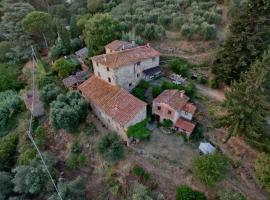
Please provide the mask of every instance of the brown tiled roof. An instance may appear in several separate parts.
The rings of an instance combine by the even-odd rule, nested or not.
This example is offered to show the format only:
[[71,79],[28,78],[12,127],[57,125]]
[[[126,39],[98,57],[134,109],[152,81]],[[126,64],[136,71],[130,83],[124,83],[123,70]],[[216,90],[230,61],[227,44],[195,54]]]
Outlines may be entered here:
[[147,46],[140,46],[125,50],[111,53],[92,57],[92,60],[96,62],[106,66],[107,67],[116,68],[139,62],[160,55],[160,53],[151,47],[146,45]]
[[121,125],[124,126],[131,120],[135,117],[136,114],[144,108],[147,104],[128,93],[127,91],[117,86],[114,86],[94,75],[78,87],[84,96],[93,104],[98,107],[115,121]]
[[177,110],[181,110],[187,103],[189,100],[189,98],[185,95],[183,91],[175,90],[166,90],[160,94],[157,98],[155,98],[153,102],[156,103],[163,103],[168,105],[173,108]]
[[194,104],[190,103],[187,103],[183,108],[183,110],[187,112],[192,114],[193,115],[194,115],[197,108]]
[[193,123],[188,121],[181,118],[180,118],[176,121],[175,126],[181,129],[190,133],[191,133],[193,132],[196,125]]
[[132,47],[132,43],[125,41],[117,40],[115,40],[105,46],[105,48],[107,48],[114,51],[118,51],[122,50],[123,46],[125,50],[126,49]]

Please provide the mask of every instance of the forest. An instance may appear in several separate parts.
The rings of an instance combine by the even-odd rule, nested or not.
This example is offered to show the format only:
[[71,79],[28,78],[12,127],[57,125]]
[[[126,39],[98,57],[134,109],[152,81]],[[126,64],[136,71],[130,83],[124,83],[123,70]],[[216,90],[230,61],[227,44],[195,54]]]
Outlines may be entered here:
[[[230,148],[233,140],[237,138],[256,154],[248,164],[249,174],[247,181],[251,186],[255,185],[254,194],[267,199],[270,193],[270,20],[270,1],[266,0],[67,0],[0,0],[0,200],[17,200],[44,199],[82,200],[86,199],[101,200],[107,199],[118,200],[162,200],[166,199],[187,200],[238,200],[253,199],[246,194],[250,189],[242,182],[239,190],[227,190],[227,185],[240,177],[245,168],[245,154],[236,158],[222,151],[213,155],[201,156],[194,149],[200,138],[211,140],[212,136],[206,134],[224,133],[217,143],[222,147]],[[139,45],[154,44],[169,40],[173,43],[182,42],[190,44],[214,42],[218,44],[211,59],[198,64],[180,56],[160,54],[164,72],[178,74],[187,79],[188,83],[183,87],[163,80],[161,87],[142,82],[132,91],[133,95],[146,102],[147,90],[154,98],[166,89],[184,90],[192,100],[202,108],[197,118],[198,124],[193,140],[189,141],[180,134],[177,138],[183,138],[183,148],[191,149],[194,156],[184,155],[191,160],[187,169],[183,169],[185,177],[190,178],[180,184],[171,181],[175,176],[164,176],[174,169],[178,173],[185,164],[178,165],[178,161],[154,155],[157,163],[142,155],[144,150],[133,151],[125,146],[116,133],[107,134],[107,129],[92,113],[86,100],[79,92],[65,87],[62,80],[84,69],[74,56],[75,52],[85,47],[89,50],[85,63],[92,70],[91,57],[104,53],[104,46],[115,40],[134,41]],[[143,149],[150,143],[153,133],[146,128],[149,119],[128,128],[128,135],[141,137]],[[25,98],[32,98],[37,94],[45,112],[42,117],[32,117],[31,111],[25,102]],[[224,102],[213,102],[209,96],[200,93],[199,86],[211,92],[221,92],[224,96]],[[169,129],[172,125],[167,121],[157,128]],[[176,40],[167,36],[172,33],[178,35]],[[190,78],[198,74],[196,81]],[[163,172],[157,170],[160,165]],[[40,150],[43,160],[36,148]],[[219,36],[224,34],[224,40]],[[201,120],[203,115],[207,120]]]

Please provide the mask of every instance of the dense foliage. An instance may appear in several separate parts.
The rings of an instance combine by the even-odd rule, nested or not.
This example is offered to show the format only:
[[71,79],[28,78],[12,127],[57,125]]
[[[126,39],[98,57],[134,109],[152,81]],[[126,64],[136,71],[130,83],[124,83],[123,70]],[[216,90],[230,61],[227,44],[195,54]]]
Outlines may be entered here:
[[250,142],[259,147],[260,142],[263,149],[268,149],[267,145],[262,144],[267,141],[266,128],[266,117],[269,111],[269,104],[268,102],[269,94],[265,88],[269,80],[269,72],[270,54],[266,53],[261,61],[256,62],[247,73],[243,74],[242,79],[237,83],[233,84],[230,91],[225,94],[226,98],[224,104],[225,108],[227,109],[227,113],[221,117],[217,124],[218,127],[224,127],[228,128],[229,136],[225,139],[225,143],[231,136],[239,136],[243,137]]
[[70,60],[66,59],[62,57],[55,61],[52,67],[52,70],[57,73],[59,77],[64,78],[76,71],[77,67],[78,67],[75,63]]
[[247,198],[245,196],[238,192],[227,192],[223,193],[218,193],[216,197],[216,200],[247,200]]
[[147,125],[147,120],[144,120],[134,125],[128,127],[128,129],[127,134],[129,138],[133,137],[133,138],[141,140],[149,139],[151,132],[148,130]]
[[187,186],[181,186],[177,188],[176,193],[176,200],[206,200],[206,198],[204,194],[200,192],[196,191],[191,188]]
[[161,193],[156,193],[151,191],[145,186],[136,182],[133,187],[133,191],[131,196],[131,200],[162,200],[166,199],[164,197]]
[[0,92],[4,91],[5,90],[12,89],[16,90],[21,88],[23,86],[22,81],[18,80],[18,76],[20,75],[20,71],[18,66],[13,64],[1,63],[0,64]]
[[201,181],[202,182],[206,185],[211,187],[215,185],[216,183],[220,181],[226,176],[226,172],[228,168],[228,163],[227,159],[219,154],[209,154],[211,155],[206,155],[199,157],[195,158],[192,165],[192,170],[194,177]]
[[270,156],[268,154],[262,153],[256,162],[255,168],[256,170],[257,177],[261,184],[266,187],[269,192],[270,190]]
[[154,1],[150,0],[134,0],[136,1],[127,0],[113,8],[111,12],[112,16],[115,16],[127,26],[131,29],[132,25],[135,24],[136,32],[137,35],[141,35],[148,39],[160,39],[165,33],[165,29],[181,31],[182,36],[186,38],[202,38],[206,40],[215,38],[217,30],[216,26],[220,24],[222,16],[222,11],[217,5],[216,1],[210,0],[206,1],[186,0],[158,0]]
[[234,80],[238,81],[242,73],[247,71],[250,67],[250,66],[256,59],[261,58],[265,50],[267,49],[270,42],[269,33],[270,35],[270,24],[269,20],[270,14],[270,5],[268,1],[262,0],[248,0],[248,3],[241,9],[237,9],[238,14],[232,20],[230,27],[230,31],[224,45],[217,54],[216,60],[213,66],[213,72],[215,73],[218,80],[223,81],[228,84],[232,84]]
[[52,101],[56,100],[57,96],[61,93],[61,88],[55,84],[54,83],[50,83],[52,84],[49,84],[43,87],[41,91],[40,92],[40,97],[41,101],[45,103],[47,105],[49,105]]
[[99,153],[104,160],[108,162],[115,162],[121,160],[124,156],[124,151],[123,146],[118,135],[115,133],[111,133],[102,137],[99,141],[97,147]]
[[0,194],[0,199],[3,200],[7,198],[9,194],[13,191],[13,185],[11,181],[12,177],[10,174],[6,172],[1,172],[0,170],[0,189],[1,187]]
[[66,94],[60,94],[57,98],[57,100],[52,102],[51,104],[50,113],[50,118],[52,125],[55,129],[59,129],[62,128],[69,132],[73,132],[79,125],[79,123],[85,120],[88,111],[87,107],[88,105],[85,100],[81,97],[79,93],[70,91]]
[[3,92],[0,92],[0,131],[2,131],[6,129],[9,125],[11,118],[12,120],[14,116],[21,111],[22,111],[22,100],[20,96],[15,92],[10,90],[7,90]]
[[93,50],[96,55],[102,51],[103,51],[103,47],[110,42],[116,39],[120,39],[121,37],[121,27],[118,21],[114,20],[110,15],[106,14],[95,14],[90,18],[86,21],[85,28],[83,32],[85,38],[85,42],[88,47],[89,48]]
[[169,62],[169,66],[172,70],[175,73],[183,76],[184,77],[188,77],[190,72],[189,71],[188,65],[186,61],[184,60],[178,59],[174,59]]

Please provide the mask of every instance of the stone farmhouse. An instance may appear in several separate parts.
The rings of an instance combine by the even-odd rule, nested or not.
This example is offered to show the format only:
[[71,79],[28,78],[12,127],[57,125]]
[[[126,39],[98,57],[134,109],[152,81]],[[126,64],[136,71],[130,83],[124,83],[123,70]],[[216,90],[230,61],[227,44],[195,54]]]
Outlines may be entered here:
[[160,122],[161,122],[165,119],[168,119],[172,121],[176,130],[184,132],[189,136],[191,135],[196,125],[192,122],[191,121],[196,111],[196,106],[189,102],[189,97],[186,96],[183,91],[175,90],[166,90],[163,92],[156,98],[153,101],[152,113],[154,114],[156,120]]
[[160,73],[159,60],[160,53],[148,45],[142,46],[131,45],[133,44],[120,41],[114,41],[106,46],[106,54],[95,56],[92,59],[94,74],[109,83],[113,85],[117,85],[129,91],[130,91],[143,79],[148,80],[152,78]]
[[[146,118],[146,103],[140,100],[129,93],[142,79],[148,79],[144,71],[148,71],[148,75],[154,76],[157,72],[156,67],[159,67],[159,52],[158,52],[148,45],[142,46],[138,46],[132,43],[117,40],[105,46],[106,54],[92,57],[94,73],[88,80],[81,84],[78,88],[82,95],[88,100],[93,111],[102,122],[113,131],[117,132],[125,142],[128,138],[126,134],[128,127],[142,121]],[[149,73],[149,70],[152,70],[153,74]]]

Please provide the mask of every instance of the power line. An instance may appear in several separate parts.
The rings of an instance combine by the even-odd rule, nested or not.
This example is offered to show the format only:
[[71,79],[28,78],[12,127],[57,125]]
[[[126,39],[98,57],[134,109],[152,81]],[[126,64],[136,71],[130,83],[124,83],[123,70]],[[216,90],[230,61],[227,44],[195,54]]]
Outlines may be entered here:
[[31,46],[32,52],[32,94],[31,111],[30,120],[29,124],[29,128],[27,132],[27,134],[30,140],[36,149],[40,158],[42,162],[55,189],[60,200],[63,200],[59,192],[55,182],[53,179],[51,174],[46,164],[41,152],[36,144],[32,135],[32,127],[33,115],[34,109],[35,91],[35,71],[36,59],[37,59],[35,53],[33,46]]

